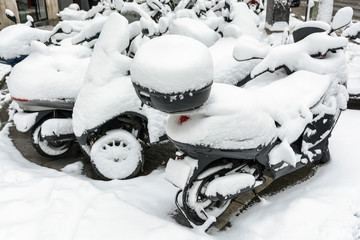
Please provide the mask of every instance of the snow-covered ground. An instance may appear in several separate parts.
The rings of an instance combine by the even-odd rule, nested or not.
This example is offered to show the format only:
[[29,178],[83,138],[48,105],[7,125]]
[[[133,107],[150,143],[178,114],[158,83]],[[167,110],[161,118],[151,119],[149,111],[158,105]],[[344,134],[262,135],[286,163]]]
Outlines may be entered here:
[[330,144],[332,159],[328,164],[320,167],[311,179],[271,197],[265,197],[262,201],[232,220],[232,227],[225,231],[207,234],[178,225],[171,216],[175,209],[173,201],[176,188],[164,180],[164,169],[157,169],[149,175],[122,181],[99,181],[88,179],[80,174],[82,164],[78,162],[66,167],[60,172],[31,163],[22,156],[12,143],[8,135],[8,125],[0,132],[0,239],[25,239],[29,240],[52,239],[162,239],[291,239],[360,239],[360,176],[358,172],[360,168],[360,138],[359,111],[346,110],[342,115],[334,131]]

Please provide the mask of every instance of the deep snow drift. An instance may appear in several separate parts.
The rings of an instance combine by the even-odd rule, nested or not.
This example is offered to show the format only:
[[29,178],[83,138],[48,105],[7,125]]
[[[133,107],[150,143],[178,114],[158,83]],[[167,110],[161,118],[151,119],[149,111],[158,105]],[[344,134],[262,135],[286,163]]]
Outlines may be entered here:
[[170,215],[175,209],[173,198],[176,188],[164,180],[164,169],[158,169],[149,175],[129,180],[97,181],[89,179],[79,174],[82,165],[79,162],[68,166],[61,172],[36,165],[23,158],[13,145],[8,136],[8,126],[0,132],[0,239],[26,239],[30,240],[53,239],[167,239],[225,239],[327,239],[360,239],[360,176],[357,171],[360,167],[360,128],[359,124],[360,112],[348,110],[341,116],[330,141],[331,161],[318,169],[314,177],[309,180],[271,197],[267,197],[239,216],[232,219],[232,228],[222,232],[211,231],[209,235],[178,225]]

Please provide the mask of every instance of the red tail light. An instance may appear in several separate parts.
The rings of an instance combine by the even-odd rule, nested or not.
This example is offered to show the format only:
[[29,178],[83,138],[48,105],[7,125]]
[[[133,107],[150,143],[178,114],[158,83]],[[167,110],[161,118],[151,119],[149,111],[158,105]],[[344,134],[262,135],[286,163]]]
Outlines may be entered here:
[[18,98],[11,96],[12,99],[18,101],[30,101],[28,99],[24,99]]
[[181,115],[179,119],[179,123],[181,124],[187,121],[187,119],[188,121],[190,117],[185,115]]

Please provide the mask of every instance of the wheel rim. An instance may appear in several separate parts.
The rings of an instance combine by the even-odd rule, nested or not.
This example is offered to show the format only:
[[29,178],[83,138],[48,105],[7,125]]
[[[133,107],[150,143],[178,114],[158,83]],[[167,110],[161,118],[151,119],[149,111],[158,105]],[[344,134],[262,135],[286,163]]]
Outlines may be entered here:
[[90,154],[92,164],[94,168],[100,176],[106,179],[123,179],[131,177],[137,174],[140,169],[142,161],[142,149],[140,144],[134,136],[130,133],[124,130],[113,130],[108,132],[94,143],[91,149]]
[[39,125],[34,131],[32,135],[32,141],[35,146],[39,146],[36,149],[41,155],[53,157],[59,156],[63,154],[68,151],[72,144],[72,141],[67,141],[61,142],[57,141],[53,142],[50,142],[46,140],[41,137],[41,125]]

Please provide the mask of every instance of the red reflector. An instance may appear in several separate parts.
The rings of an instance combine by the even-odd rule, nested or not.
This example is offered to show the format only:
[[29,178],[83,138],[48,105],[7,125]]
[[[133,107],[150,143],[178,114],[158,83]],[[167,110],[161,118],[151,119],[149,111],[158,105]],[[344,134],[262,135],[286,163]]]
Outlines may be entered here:
[[179,119],[179,123],[181,124],[187,121],[190,117],[189,116],[181,115]]
[[24,99],[18,98],[12,96],[10,97],[14,100],[21,101],[30,101],[28,99]]

